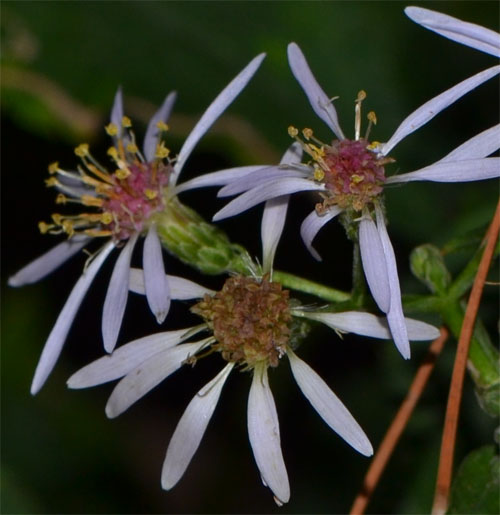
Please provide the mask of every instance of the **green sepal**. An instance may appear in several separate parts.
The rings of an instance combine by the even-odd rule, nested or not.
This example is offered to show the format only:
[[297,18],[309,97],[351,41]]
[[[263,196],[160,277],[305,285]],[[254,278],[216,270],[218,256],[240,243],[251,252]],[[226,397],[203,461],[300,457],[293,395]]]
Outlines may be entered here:
[[233,272],[248,275],[248,267],[251,262],[247,253],[243,247],[230,242],[225,233],[217,227],[207,222],[195,211],[181,203],[177,197],[168,199],[166,209],[154,217],[154,221],[157,225],[157,231],[163,246],[183,262],[198,269],[203,273],[212,275]]

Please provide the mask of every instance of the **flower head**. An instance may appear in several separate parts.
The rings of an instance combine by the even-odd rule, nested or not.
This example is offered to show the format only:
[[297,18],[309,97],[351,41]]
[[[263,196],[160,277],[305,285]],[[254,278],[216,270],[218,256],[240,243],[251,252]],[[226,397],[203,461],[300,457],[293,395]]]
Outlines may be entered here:
[[[298,334],[304,319],[320,322],[340,333],[351,332],[377,338],[390,338],[391,334],[384,320],[368,313],[358,312],[331,313],[307,308],[290,298],[289,292],[272,279],[273,258],[283,227],[281,217],[277,224],[267,223],[268,218],[287,207],[280,199],[274,199],[265,206],[262,228],[263,269],[249,263],[249,276],[229,276],[219,292],[208,292],[190,309],[202,317],[203,323],[190,328],[147,336],[117,348],[112,355],[104,356],[75,373],[68,381],[69,388],[85,388],[120,378],[108,401],[105,411],[109,417],[117,416],[184,364],[195,364],[201,357],[218,353],[226,363],[220,372],[194,396],[181,418],[169,443],[162,471],[162,487],[168,490],[172,488],[182,477],[199,445],[220,397],[222,388],[230,373],[235,368],[252,373],[247,412],[249,438],[255,460],[264,484],[270,488],[278,505],[287,502],[290,496],[289,482],[280,444],[280,432],[277,411],[269,384],[268,369],[278,367],[287,356],[295,380],[302,392],[325,422],[351,446],[363,455],[370,456],[373,451],[369,440],[354,418],[325,382],[303,361],[295,354]],[[435,327],[407,318],[404,322],[412,339],[433,339],[439,334]],[[133,271],[131,289],[144,293],[141,271]],[[202,331],[209,332],[207,337],[186,343]],[[297,152],[288,152],[284,160],[291,159]],[[192,282],[186,289],[194,293]]]
[[410,173],[386,176],[385,165],[395,161],[387,154],[404,138],[429,121],[437,114],[469,91],[500,72],[500,66],[496,66],[475,75],[428,101],[405,119],[386,143],[369,142],[368,138],[371,127],[377,121],[373,112],[368,113],[368,127],[365,135],[361,136],[361,104],[366,95],[362,90],[355,101],[355,134],[353,139],[346,138],[340,126],[333,102],[316,81],[301,50],[294,42],[288,46],[288,57],[292,71],[305,93],[315,113],[333,131],[333,142],[324,143],[317,139],[310,128],[304,129],[300,138],[298,129],[290,126],[289,134],[296,139],[311,160],[303,165],[299,157],[287,165],[264,167],[258,171],[234,175],[232,181],[219,191],[219,196],[238,195],[214,216],[214,221],[235,215],[262,202],[277,198],[287,198],[290,194],[302,191],[317,191],[321,197],[315,209],[304,221],[301,227],[301,234],[305,244],[316,259],[321,259],[311,243],[319,231],[329,221],[341,214],[341,219],[352,238],[359,241],[363,267],[369,288],[380,310],[386,314],[396,346],[405,358],[410,358],[409,340],[404,320],[395,256],[386,228],[382,194],[386,185],[417,180],[448,182],[470,181],[499,177],[499,159],[486,157],[499,148],[500,126],[493,127],[466,142],[437,163]]
[[157,230],[157,217],[180,208],[175,196],[175,187],[184,164],[199,140],[248,83],[262,62],[264,53],[255,58],[233,79],[208,108],[190,134],[175,159],[171,159],[169,149],[165,146],[164,137],[168,128],[166,124],[177,94],[171,93],[149,122],[141,152],[136,142],[130,119],[124,115],[121,89],[116,95],[109,123],[105,130],[114,142],[108,151],[110,165],[103,165],[92,155],[87,144],[81,144],[74,150],[81,162],[76,171],[66,171],[57,162],[49,166],[50,176],[46,184],[60,190],[56,202],[62,204],[78,204],[84,208],[84,213],[66,215],[54,214],[50,223],[40,222],[40,229],[43,233],[66,234],[68,239],[25,267],[8,280],[11,286],[19,286],[37,281],[57,268],[95,238],[106,238],[106,242],[88,261],[82,275],[74,287],[44,347],[33,381],[31,390],[34,394],[42,387],[57,360],[75,315],[89,287],[102,264],[114,248],[121,249],[112,274],[103,307],[102,330],[105,350],[111,352],[115,347],[126,305],[130,279],[130,263],[135,244],[140,236],[145,236],[143,255],[144,281],[148,303],[158,322],[163,322],[169,310],[171,296],[169,283],[164,268],[161,245]]

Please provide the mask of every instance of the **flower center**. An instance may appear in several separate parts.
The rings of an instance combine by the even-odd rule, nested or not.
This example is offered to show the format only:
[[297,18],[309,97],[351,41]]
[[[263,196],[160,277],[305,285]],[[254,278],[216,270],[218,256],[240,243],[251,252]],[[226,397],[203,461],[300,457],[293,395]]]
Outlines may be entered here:
[[393,162],[392,158],[384,157],[377,154],[378,142],[368,142],[368,136],[372,125],[376,123],[376,116],[374,112],[370,112],[367,116],[369,123],[364,137],[360,137],[361,125],[361,103],[366,97],[366,92],[360,91],[355,103],[355,139],[333,140],[330,145],[326,144],[315,138],[311,129],[307,128],[303,129],[302,134],[307,143],[298,137],[298,130],[292,126],[288,129],[289,134],[301,144],[305,152],[309,154],[313,160],[312,165],[314,169],[314,180],[324,184],[326,188],[321,194],[323,201],[315,206],[320,215],[333,206],[337,206],[344,210],[353,210],[359,213],[378,196],[383,192],[383,186],[386,179],[384,165]]
[[335,140],[331,145],[322,147],[324,154],[320,166],[316,171],[315,177],[326,185],[327,190],[323,203],[324,208],[334,204],[344,209],[352,208],[356,211],[360,211],[377,196],[382,193],[385,180],[384,168],[373,152],[367,149],[369,144],[365,139],[353,140],[346,139],[341,141]]
[[[153,214],[165,208],[164,191],[168,184],[172,166],[168,157],[169,151],[164,146],[162,142],[158,144],[155,159],[148,163],[136,147],[134,134],[130,129],[130,120],[124,116],[122,124],[122,135],[118,136],[118,128],[113,124],[107,125],[106,130],[114,139],[114,145],[107,150],[116,170],[111,172],[91,155],[87,144],[81,144],[75,150],[76,155],[80,157],[82,164],[78,166],[78,172],[60,169],[58,162],[49,166],[50,178],[46,180],[47,186],[55,187],[61,192],[56,199],[56,203],[61,204],[73,203],[95,208],[96,212],[71,215],[52,214],[52,223],[40,222],[39,227],[42,233],[48,232],[54,234],[67,233],[70,237],[77,233],[83,233],[92,236],[110,236],[117,242],[128,239],[134,232],[142,232]],[[160,132],[168,130],[166,124],[158,124]]]
[[290,323],[292,319],[289,307],[289,291],[282,289],[279,283],[270,282],[265,275],[261,280],[242,276],[237,276],[227,279],[221,291],[212,296],[206,294],[202,301],[191,308],[193,312],[203,317],[212,330],[217,341],[216,348],[225,360],[245,365],[252,369],[257,363],[264,363],[268,366],[276,367],[285,351],[290,338]]

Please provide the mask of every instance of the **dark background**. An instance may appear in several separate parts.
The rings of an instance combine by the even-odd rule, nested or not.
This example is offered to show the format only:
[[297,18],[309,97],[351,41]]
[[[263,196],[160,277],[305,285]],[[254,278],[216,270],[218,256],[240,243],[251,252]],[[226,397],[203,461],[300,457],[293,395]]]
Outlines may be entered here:
[[[90,143],[94,155],[103,157],[109,144],[103,130],[117,85],[124,88],[126,109],[141,137],[149,116],[171,89],[180,94],[170,124],[169,145],[175,152],[217,92],[255,55],[265,50],[269,55],[252,82],[198,146],[183,173],[187,177],[230,166],[276,162],[290,141],[287,125],[311,126],[322,140],[330,137],[328,129],[315,117],[286,63],[286,45],[293,40],[301,46],[318,80],[329,96],[339,96],[336,105],[345,135],[353,137],[354,101],[360,88],[368,92],[364,110],[376,110],[379,122],[370,137],[385,142],[405,116],[425,101],[472,74],[495,64],[495,58],[449,41],[414,24],[404,14],[402,2],[14,2],[3,1],[2,8],[2,501],[2,513],[339,513],[348,511],[369,463],[329,430],[302,396],[285,363],[269,376],[280,418],[283,451],[293,492],[290,503],[279,510],[260,481],[246,433],[246,408],[250,374],[232,373],[207,433],[184,478],[172,492],[161,491],[160,474],[166,446],[184,408],[197,390],[217,373],[223,363],[215,357],[200,361],[194,369],[181,370],[114,421],[107,420],[103,410],[112,385],[76,392],[64,387],[69,375],[103,353],[99,320],[113,259],[101,270],[75,321],[60,360],[42,391],[34,398],[28,392],[42,346],[84,264],[79,255],[41,283],[14,290],[6,286],[7,277],[56,243],[56,237],[39,235],[36,223],[56,211],[53,192],[44,187],[47,165],[56,160],[69,169],[76,163],[72,148],[82,141]],[[404,362],[391,343],[346,336],[343,341],[328,329],[316,328],[299,352],[327,382],[350,409],[377,448],[429,344],[414,343],[412,361]],[[425,291],[409,274],[408,257],[411,248],[428,241],[440,246],[454,236],[486,225],[493,213],[499,190],[494,183],[411,184],[389,190],[386,197],[391,236],[397,254],[403,292]],[[369,509],[375,513],[428,513],[432,500],[443,416],[455,345],[449,341],[426,392],[382,480]],[[493,79],[399,144],[392,154],[398,161],[391,170],[409,171],[434,162],[467,139],[498,122],[498,81]],[[350,287],[351,246],[338,224],[332,223],[318,235],[316,247],[325,259],[320,265],[307,254],[298,234],[299,223],[312,207],[311,198],[295,197],[275,266],[346,290]],[[471,380],[467,380],[457,448],[457,463],[472,448],[490,442],[495,424],[476,405]],[[498,30],[498,2],[420,2],[416,3]],[[261,206],[222,224],[233,240],[259,256]],[[120,339],[122,343],[159,330],[143,299],[131,295]],[[224,204],[207,188],[181,197],[208,219]],[[218,289],[222,278],[203,276],[167,257],[167,270]],[[186,303],[175,304],[164,328],[180,328],[191,322]],[[497,311],[495,294],[487,294],[482,315],[491,321]],[[455,271],[469,257],[465,252],[449,261]]]

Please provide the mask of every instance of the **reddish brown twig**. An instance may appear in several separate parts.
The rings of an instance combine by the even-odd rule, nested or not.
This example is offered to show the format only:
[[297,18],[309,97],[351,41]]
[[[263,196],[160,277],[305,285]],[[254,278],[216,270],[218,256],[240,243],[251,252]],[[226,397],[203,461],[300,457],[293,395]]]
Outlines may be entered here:
[[451,381],[445,418],[434,501],[432,511],[432,515],[440,515],[446,513],[452,476],[453,460],[460,405],[470,343],[479,306],[485,281],[489,270],[499,232],[500,222],[500,203],[499,201],[494,217],[485,237],[485,247],[472,288],[460,333]]
[[403,432],[426,385],[437,359],[443,348],[444,344],[448,337],[448,332],[445,328],[441,328],[441,336],[432,343],[422,363],[417,371],[407,394],[383,439],[374,457],[365,477],[362,488],[355,499],[350,512],[351,515],[359,515],[363,514],[368,504],[389,459]]

